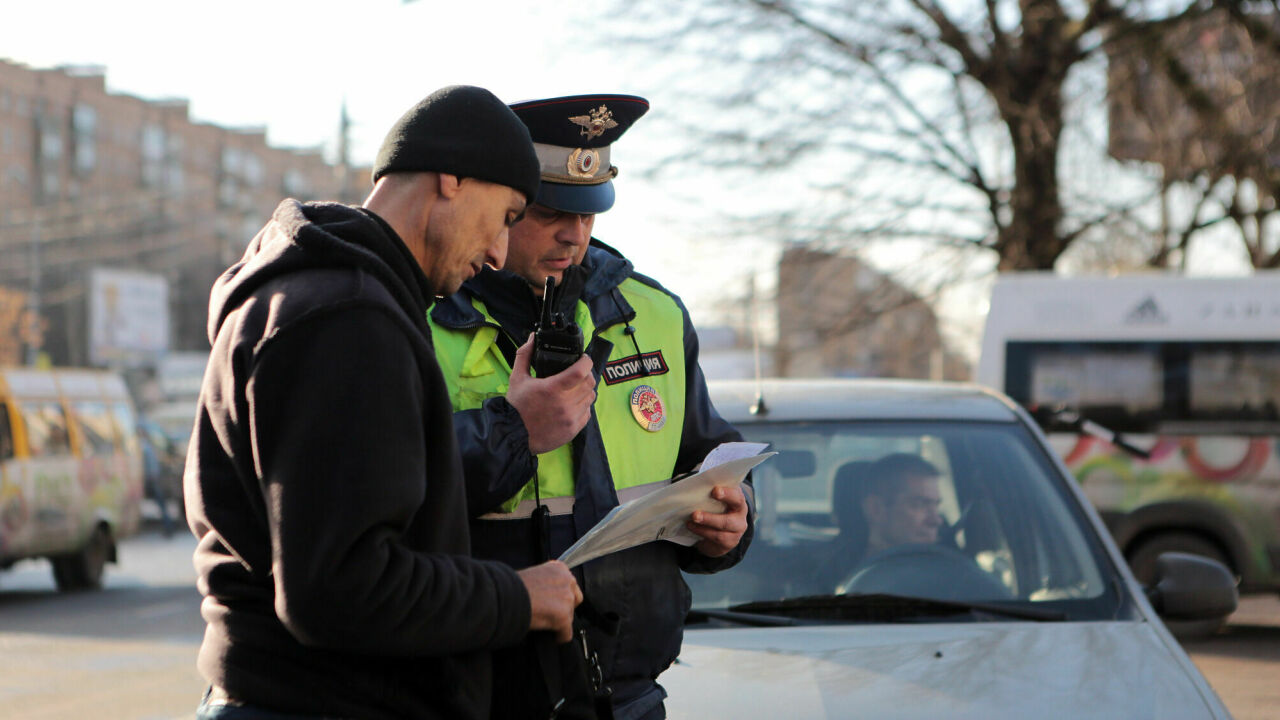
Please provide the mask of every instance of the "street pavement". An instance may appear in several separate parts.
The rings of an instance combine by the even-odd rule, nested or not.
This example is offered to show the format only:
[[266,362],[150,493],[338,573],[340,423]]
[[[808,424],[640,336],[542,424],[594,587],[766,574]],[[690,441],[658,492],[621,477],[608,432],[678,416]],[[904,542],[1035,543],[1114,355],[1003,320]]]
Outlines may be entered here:
[[90,718],[130,720],[191,720],[204,685],[193,663],[204,630],[190,557],[196,542],[185,530],[168,539],[151,529],[122,543],[119,549],[120,565],[108,565],[102,592],[58,594],[47,561],[25,561],[0,574],[0,720],[63,720]]
[[1205,639],[1184,642],[1184,647],[1236,720],[1274,720],[1280,717],[1280,599],[1275,595],[1242,597],[1240,606],[1221,633]]

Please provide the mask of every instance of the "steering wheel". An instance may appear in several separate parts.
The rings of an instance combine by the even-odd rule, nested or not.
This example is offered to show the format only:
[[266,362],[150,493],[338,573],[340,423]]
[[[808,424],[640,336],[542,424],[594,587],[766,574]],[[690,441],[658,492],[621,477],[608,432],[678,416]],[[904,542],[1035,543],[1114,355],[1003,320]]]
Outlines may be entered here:
[[944,545],[932,544],[904,544],[883,550],[870,556],[860,563],[836,589],[837,594],[871,594],[882,593],[943,600],[972,601],[1010,599],[1013,595],[1004,584],[983,570],[971,559],[958,550]]

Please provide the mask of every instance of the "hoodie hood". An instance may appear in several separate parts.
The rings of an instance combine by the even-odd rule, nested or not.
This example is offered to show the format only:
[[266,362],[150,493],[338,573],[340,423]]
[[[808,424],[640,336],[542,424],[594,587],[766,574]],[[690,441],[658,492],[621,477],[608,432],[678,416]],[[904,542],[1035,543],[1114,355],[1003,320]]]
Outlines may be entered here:
[[288,274],[314,269],[359,268],[376,277],[426,333],[425,313],[433,297],[426,278],[403,242],[386,222],[368,210],[336,203],[305,203],[286,198],[276,209],[271,219],[249,244],[240,260],[225,271],[214,283],[210,297],[208,336],[212,344],[228,314],[267,282]]

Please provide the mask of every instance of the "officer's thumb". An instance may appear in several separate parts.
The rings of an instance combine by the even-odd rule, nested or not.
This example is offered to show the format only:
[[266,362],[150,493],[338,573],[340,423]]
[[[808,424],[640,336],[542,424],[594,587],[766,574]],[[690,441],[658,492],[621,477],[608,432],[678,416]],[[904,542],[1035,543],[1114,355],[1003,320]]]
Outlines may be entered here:
[[533,348],[533,335],[531,334],[524,344],[517,349],[512,369],[512,376],[529,377],[531,374],[531,356]]

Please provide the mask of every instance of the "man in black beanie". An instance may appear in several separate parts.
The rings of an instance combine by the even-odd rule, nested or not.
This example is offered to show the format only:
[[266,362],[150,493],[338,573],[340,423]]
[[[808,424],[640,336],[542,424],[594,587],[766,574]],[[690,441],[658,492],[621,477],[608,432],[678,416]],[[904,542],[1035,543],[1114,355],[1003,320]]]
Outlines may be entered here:
[[426,314],[435,296],[452,293],[486,264],[500,266],[505,260],[508,230],[537,191],[540,171],[528,132],[502,101],[480,88],[451,86],[427,97],[399,120],[378,154],[373,189],[362,207],[287,200],[212,288],[208,329],[212,347],[187,463],[185,486],[188,521],[199,541],[194,558],[207,626],[197,665],[210,684],[197,718],[485,718],[491,690],[489,650],[516,644],[531,630],[550,630],[567,641],[580,591],[566,566],[552,561],[518,572],[502,564],[471,559],[464,491],[447,387],[433,353]]

